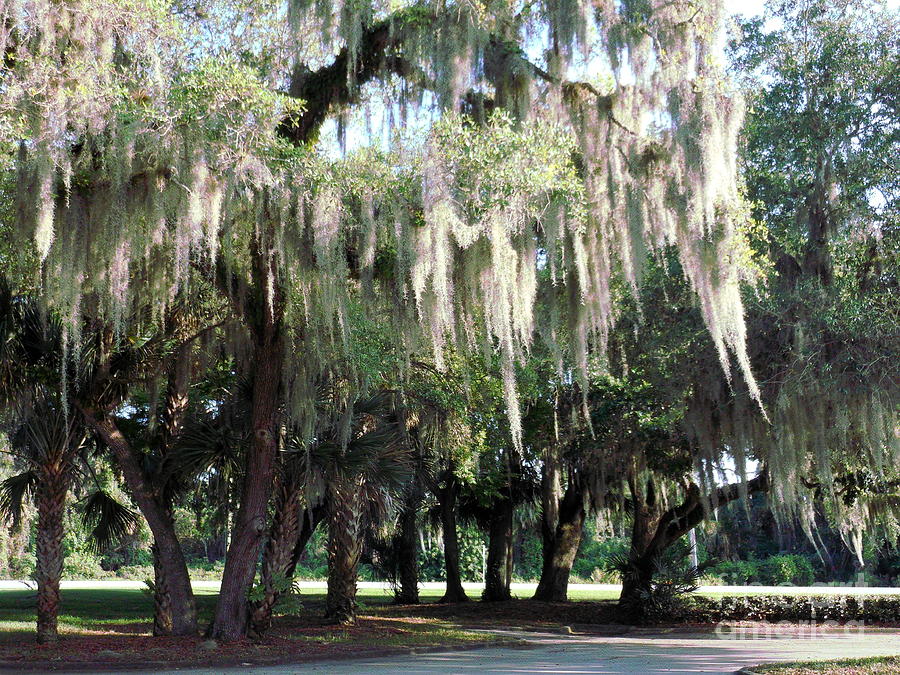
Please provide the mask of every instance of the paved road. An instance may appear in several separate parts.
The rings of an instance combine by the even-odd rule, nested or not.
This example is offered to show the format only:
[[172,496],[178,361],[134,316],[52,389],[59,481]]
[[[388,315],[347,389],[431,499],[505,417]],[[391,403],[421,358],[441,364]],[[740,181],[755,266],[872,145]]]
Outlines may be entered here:
[[544,673],[623,675],[627,674],[660,675],[666,673],[734,673],[744,667],[767,661],[800,660],[900,654],[900,633],[875,632],[846,634],[842,631],[835,631],[827,636],[768,639],[741,639],[721,638],[711,634],[607,637],[544,635],[529,635],[531,646],[526,648],[499,648],[314,663],[308,665],[255,668],[247,667],[211,670],[156,671],[153,675],[230,675],[238,673],[249,675],[289,675],[309,673],[352,674],[422,673],[427,674],[521,673],[525,674]]

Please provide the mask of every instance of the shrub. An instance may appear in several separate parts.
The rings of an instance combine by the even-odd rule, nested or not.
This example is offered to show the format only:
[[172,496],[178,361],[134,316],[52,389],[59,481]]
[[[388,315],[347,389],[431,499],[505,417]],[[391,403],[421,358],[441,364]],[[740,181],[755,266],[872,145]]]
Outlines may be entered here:
[[617,572],[612,570],[611,561],[626,556],[630,547],[630,541],[624,537],[611,537],[598,540],[590,532],[586,530],[572,568],[573,575],[586,580],[594,580],[598,578],[612,579],[601,583],[617,583],[619,579]]
[[900,618],[900,598],[887,596],[787,596],[754,595],[750,596],[725,596],[718,599],[700,596],[689,597],[690,608],[685,618],[689,621],[709,623],[724,621],[767,621],[816,622],[833,621],[838,623],[855,622],[896,624]]
[[759,581],[766,585],[798,585],[805,586],[813,583],[815,576],[813,566],[805,556],[790,554],[772,556],[764,560],[759,566]]
[[759,575],[759,563],[753,559],[744,561],[722,561],[718,563],[712,568],[712,572],[718,575],[726,585],[744,585],[758,581]]
[[65,556],[63,571],[63,578],[76,579],[98,579],[110,577],[110,573],[102,569],[99,557],[89,552],[76,550],[69,553]]
[[20,580],[28,579],[32,577],[35,571],[36,565],[35,555],[30,552],[26,552],[19,556],[10,556],[8,563],[8,569],[10,578]]

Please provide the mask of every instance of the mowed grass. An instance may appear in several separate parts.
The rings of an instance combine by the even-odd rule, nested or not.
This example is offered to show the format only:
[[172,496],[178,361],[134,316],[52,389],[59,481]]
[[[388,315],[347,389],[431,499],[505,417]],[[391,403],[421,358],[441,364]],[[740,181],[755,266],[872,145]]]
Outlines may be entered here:
[[[62,589],[59,622],[60,632],[64,634],[87,634],[101,632],[123,632],[132,633],[149,632],[152,624],[153,600],[149,593],[141,589],[129,588],[105,588],[101,581],[96,588]],[[8,643],[24,636],[33,637],[36,619],[36,591],[24,588],[20,590],[0,590],[0,641]],[[392,603],[392,595],[388,589],[364,587],[359,589],[357,598],[360,614],[375,613]],[[201,625],[211,619],[217,595],[217,590],[199,587],[194,589]],[[319,613],[324,607],[325,592],[315,589],[301,591],[302,612]],[[572,600],[614,600],[618,592],[608,590],[577,590],[569,593]],[[443,594],[443,589],[426,588],[419,591],[422,603],[435,603]],[[469,595],[475,601],[480,595],[480,591],[470,591]],[[522,598],[530,598],[531,592],[513,593]]]
[[784,663],[780,664],[768,664],[752,668],[753,672],[764,673],[771,675],[817,675],[821,674],[834,675],[894,675],[900,671],[900,656],[886,656],[855,659],[846,659],[826,661]]
[[[96,588],[63,589],[59,621],[61,634],[111,633],[124,632],[134,634],[150,631],[153,612],[153,598],[144,590],[132,588],[109,588],[99,581]],[[25,636],[33,636],[36,619],[36,592],[25,588],[18,590],[0,590],[0,641],[7,643]],[[392,602],[391,591],[381,588],[362,587],[358,592],[359,614],[381,614]],[[211,619],[218,592],[212,588],[196,587],[195,594],[201,625]],[[576,601],[611,601],[619,597],[616,589],[570,589],[569,598]],[[303,614],[317,614],[323,611],[325,594],[323,589],[305,589],[300,596]],[[424,588],[419,592],[422,603],[435,603],[443,594],[443,588]],[[513,595],[522,599],[529,599],[533,591],[514,590]],[[715,598],[736,593],[707,592],[702,595]],[[737,595],[755,595],[762,592],[750,588]],[[480,595],[480,590],[469,590],[469,597],[476,601]]]
[[[86,589],[62,589],[59,622],[60,632],[64,634],[82,634],[102,631],[117,632],[125,627],[146,622],[148,631],[151,627],[153,611],[153,600],[149,594],[139,589],[111,589],[99,587]],[[36,594],[35,590],[0,590],[0,641],[5,642],[13,641],[24,635],[33,637],[36,621]],[[195,589],[198,610],[203,617],[211,617],[217,594],[214,590]]]

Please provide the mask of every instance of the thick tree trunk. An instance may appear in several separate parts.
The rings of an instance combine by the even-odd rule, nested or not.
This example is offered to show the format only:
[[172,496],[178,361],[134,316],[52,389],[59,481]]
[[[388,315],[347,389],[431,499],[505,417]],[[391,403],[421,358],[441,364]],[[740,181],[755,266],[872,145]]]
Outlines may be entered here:
[[548,505],[557,515],[556,523],[550,522],[545,518],[542,524],[543,552],[543,561],[541,577],[533,599],[554,602],[563,602],[567,600],[567,592],[568,582],[574,560],[581,542],[586,514],[586,492],[576,477],[572,477],[562,499],[555,507]]
[[360,506],[358,496],[359,484],[355,481],[339,481],[332,482],[328,497],[328,582],[325,617],[337,624],[347,625],[355,623],[356,616],[357,571],[362,548]]
[[619,605],[631,621],[640,622],[645,619],[644,607],[646,599],[652,588],[653,574],[656,557],[670,544],[657,536],[663,514],[656,511],[656,499],[652,483],[648,483],[646,495],[637,494],[632,486],[633,504],[633,520],[628,570],[623,573]]
[[398,529],[393,541],[394,553],[397,559],[397,587],[395,594],[394,602],[398,604],[419,604],[418,537],[418,513],[422,500],[421,492],[414,486],[404,501],[403,507],[399,517]]
[[234,641],[246,636],[250,616],[248,595],[255,577],[260,545],[267,526],[267,506],[273,486],[278,437],[278,417],[284,350],[278,326],[270,324],[257,333],[255,340],[253,395],[251,418],[253,437],[245,459],[245,475],[239,508],[235,516],[232,538],[227,553],[221,589],[212,625],[209,632],[212,638],[224,641]]
[[172,635],[194,635],[197,631],[196,609],[185,558],[176,534],[173,520],[167,509],[159,502],[145,474],[139,458],[111,418],[97,415],[94,411],[82,408],[87,423],[101,438],[114,455],[133,498],[144,516],[153,535],[158,552],[158,559],[165,578],[172,609]]
[[503,601],[511,599],[510,588],[510,570],[514,508],[511,500],[505,498],[496,503],[489,526],[489,538],[485,577],[485,588],[481,598],[486,601]]
[[37,501],[38,517],[36,541],[37,621],[37,639],[39,643],[55,642],[58,638],[57,623],[60,599],[60,583],[63,565],[63,524],[68,486],[67,472],[64,466],[57,465],[42,467],[37,488]]
[[444,603],[463,602],[469,600],[462,585],[460,566],[458,533],[456,517],[456,503],[459,490],[459,485],[452,466],[447,472],[446,484],[438,492],[444,550],[446,581],[446,588],[444,596],[438,601]]
[[[738,483],[722,486],[706,497],[702,497],[698,486],[692,483],[688,489],[683,502],[679,505],[664,511],[659,506],[653,481],[648,479],[645,491],[640,490],[634,478],[629,483],[632,496],[634,517],[628,571],[623,576],[623,587],[618,604],[629,616],[631,620],[640,621],[645,618],[644,598],[651,591],[656,562],[668,547],[703,521],[709,512],[739,498],[742,492]],[[764,470],[757,476],[745,485],[747,495],[768,490],[768,473]]]

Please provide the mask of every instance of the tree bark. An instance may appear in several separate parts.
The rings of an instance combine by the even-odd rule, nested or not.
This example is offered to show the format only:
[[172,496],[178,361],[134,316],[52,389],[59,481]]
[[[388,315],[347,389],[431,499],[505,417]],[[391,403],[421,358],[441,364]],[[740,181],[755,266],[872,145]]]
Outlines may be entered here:
[[489,523],[489,538],[485,577],[485,587],[482,597],[483,601],[505,601],[511,599],[510,586],[511,581],[510,574],[513,522],[514,511],[512,501],[507,498],[503,498],[494,505],[493,514]]
[[[619,601],[620,607],[629,614],[632,619],[639,621],[643,619],[643,598],[652,590],[653,574],[657,561],[667,548],[703,521],[709,513],[726,504],[739,498],[742,493],[740,484],[736,483],[719,487],[704,498],[696,484],[690,482],[684,501],[679,505],[664,511],[659,508],[653,483],[649,481],[645,492],[641,492],[633,480],[630,483],[634,507],[634,518],[628,572],[623,577],[623,586]],[[746,494],[769,490],[768,472],[763,470],[758,476],[746,483]]]
[[160,565],[163,570],[172,606],[172,635],[194,635],[197,631],[196,609],[185,558],[175,532],[174,521],[166,508],[158,500],[144,472],[140,459],[111,418],[107,416],[101,416],[92,410],[82,407],[82,411],[88,424],[99,436],[114,455],[133,498],[144,516],[153,535]]
[[394,600],[395,604],[419,604],[418,536],[418,512],[422,502],[421,492],[417,487],[412,486],[404,501],[403,507],[399,517],[398,529],[393,541],[394,554],[397,560],[397,587]]
[[445,595],[437,602],[446,603],[463,602],[469,600],[462,585],[460,566],[458,533],[456,517],[456,503],[459,491],[458,479],[456,478],[454,468],[451,464],[446,473],[445,486],[439,489],[437,495],[439,502],[444,550],[446,581]]
[[253,632],[260,636],[271,627],[273,609],[281,596],[286,592],[292,581],[299,558],[316,528],[325,517],[325,508],[322,504],[311,508],[302,508],[302,486],[295,485],[284,485],[280,488],[269,539],[266,545],[263,557],[261,573],[261,583],[263,587],[263,598],[252,608],[251,625]]
[[582,539],[584,523],[586,515],[586,492],[576,476],[572,476],[562,498],[555,507],[551,503],[544,507],[557,514],[556,522],[548,522],[547,517],[542,521],[543,561],[541,577],[533,599],[552,602],[563,602],[567,600],[567,590],[569,577],[573,563]]
[[41,468],[37,490],[37,500],[38,518],[36,540],[37,622],[37,642],[42,643],[55,642],[58,638],[58,615],[60,600],[60,583],[63,565],[63,524],[68,486],[67,469],[60,461]]
[[246,635],[250,616],[248,595],[254,580],[261,541],[267,525],[266,510],[272,488],[277,451],[278,417],[284,351],[279,326],[268,325],[255,346],[255,372],[253,386],[251,419],[253,432],[252,442],[246,457],[246,468],[240,504],[234,520],[232,540],[227,552],[221,590],[209,634],[212,638],[224,641],[238,640]]
[[285,356],[284,329],[284,299],[276,254],[274,208],[269,195],[264,192],[262,209],[251,255],[251,285],[247,289],[245,281],[236,280],[245,288],[236,296],[232,295],[231,279],[226,279],[227,272],[223,265],[217,269],[223,291],[230,294],[236,311],[250,331],[252,342],[253,383],[251,413],[252,441],[245,457],[245,471],[239,507],[234,519],[231,542],[228,548],[220,593],[208,635],[222,641],[234,641],[246,637],[250,618],[249,593],[255,577],[260,545],[267,526],[267,506],[273,487],[278,446],[282,380]]
[[362,548],[360,507],[358,495],[359,485],[357,481],[339,479],[332,482],[328,496],[328,582],[325,617],[334,623],[344,625],[354,624],[356,619],[357,572]]
[[[169,375],[163,410],[162,422],[157,441],[160,463],[163,467],[181,432],[188,409],[192,361],[192,346],[190,341],[182,344],[176,349]],[[151,548],[154,566],[154,621],[153,634],[157,636],[171,635],[174,629],[172,593],[164,567],[160,560],[160,549],[155,543]],[[172,519],[171,497],[166,485],[160,485],[159,499],[165,509],[168,518]]]
[[153,590],[154,610],[153,635],[158,636],[173,635],[173,617],[172,594],[165,572],[165,568],[162,563],[158,546],[154,542],[151,546],[151,551],[154,570],[154,586]]

